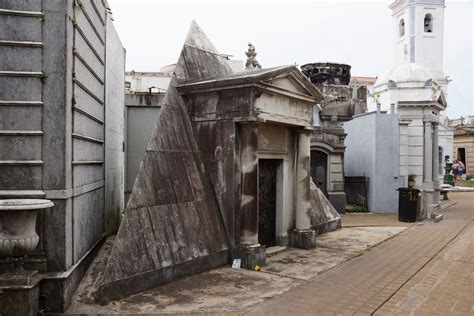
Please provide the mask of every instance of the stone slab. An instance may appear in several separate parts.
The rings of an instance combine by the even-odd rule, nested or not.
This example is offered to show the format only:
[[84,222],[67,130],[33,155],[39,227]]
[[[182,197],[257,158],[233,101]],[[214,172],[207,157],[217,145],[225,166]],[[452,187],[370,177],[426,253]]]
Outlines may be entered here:
[[37,271],[20,270],[18,271],[10,271],[0,274],[0,287],[8,287],[21,286],[28,287],[35,286],[41,278],[40,277]]

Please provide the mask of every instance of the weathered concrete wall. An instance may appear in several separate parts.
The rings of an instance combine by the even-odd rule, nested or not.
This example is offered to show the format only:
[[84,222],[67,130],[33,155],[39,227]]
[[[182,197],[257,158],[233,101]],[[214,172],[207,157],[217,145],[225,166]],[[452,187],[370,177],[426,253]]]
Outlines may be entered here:
[[344,123],[344,128],[348,135],[346,139],[346,144],[345,163],[344,167],[346,176],[366,176],[370,178],[368,204],[369,210],[374,212],[391,213],[398,211],[398,194],[396,190],[400,185],[399,181],[400,167],[399,115],[394,114],[390,114],[371,112],[355,116],[352,121]]
[[[107,122],[105,117],[106,45],[106,14],[105,1],[96,0],[78,1],[43,0],[14,1],[2,0],[0,6],[0,144],[0,198],[15,197],[44,197],[53,201],[56,206],[41,213],[38,223],[40,242],[28,265],[39,270],[51,272],[42,283],[41,290],[48,311],[61,311],[67,304],[88,263],[88,256],[103,236],[105,227],[104,218],[105,186],[104,169],[105,137],[104,133]],[[118,74],[123,71],[123,62],[121,68],[111,72]],[[0,269],[5,259],[0,257]]]
[[107,231],[115,231],[118,227],[119,219],[124,208],[124,165],[125,155],[124,151],[125,115],[125,108],[124,104],[125,94],[125,51],[118,35],[112,22],[111,16],[109,14],[107,18],[106,49],[106,80],[105,129],[105,220]]
[[186,103],[190,113],[200,150],[211,179],[220,209],[223,213],[227,233],[233,246],[240,239],[238,227],[239,221],[237,209],[241,206],[236,202],[236,195],[239,189],[240,173],[240,166],[235,164],[240,154],[236,137],[237,131],[236,123],[230,119],[236,112],[246,116],[251,109],[252,103],[251,97],[246,91],[228,91],[219,93],[186,97]]
[[65,106],[65,100],[71,99],[70,88],[71,64],[72,44],[70,33],[73,26],[67,23],[67,16],[71,14],[72,7],[64,5],[59,0],[23,2],[11,1],[0,1],[1,12],[0,19],[0,52],[2,57],[0,64],[0,111],[1,123],[0,142],[2,149],[0,165],[0,198],[17,197],[45,197],[53,200],[56,207],[41,213],[39,221],[45,225],[39,230],[40,240],[37,250],[46,252],[48,270],[55,271],[67,269],[73,262],[70,236],[72,231],[72,204],[67,193],[71,192],[71,174],[70,170],[71,152],[71,107]]
[[80,5],[73,5],[73,11],[72,24],[74,29],[72,33],[73,48],[72,95],[72,186],[77,192],[82,191],[79,198],[73,202],[73,262],[77,262],[102,236],[105,226],[105,207],[104,202],[105,172],[104,168],[105,154],[105,105],[106,26],[107,20],[106,9],[101,1],[82,1]]
[[140,164],[143,159],[146,147],[156,123],[159,112],[165,95],[163,94],[127,94],[125,95],[126,117],[126,125],[125,129],[126,133],[126,170],[125,199],[127,202],[139,170]]

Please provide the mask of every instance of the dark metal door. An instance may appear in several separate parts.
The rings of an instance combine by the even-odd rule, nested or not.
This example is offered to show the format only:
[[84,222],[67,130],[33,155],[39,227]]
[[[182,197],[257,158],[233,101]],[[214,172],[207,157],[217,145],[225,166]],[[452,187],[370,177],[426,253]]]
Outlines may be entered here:
[[368,193],[370,178],[363,176],[350,176],[344,178],[344,190],[346,194],[346,200],[348,204],[355,204],[368,209]]
[[260,244],[269,247],[275,245],[276,225],[276,192],[277,170],[280,161],[278,160],[262,159],[264,160],[259,160],[259,184],[258,203],[259,207],[258,220],[258,240]]
[[310,164],[311,172],[311,176],[316,185],[323,191],[326,196],[327,194],[327,172],[328,156],[326,153],[316,150],[311,150],[311,160]]

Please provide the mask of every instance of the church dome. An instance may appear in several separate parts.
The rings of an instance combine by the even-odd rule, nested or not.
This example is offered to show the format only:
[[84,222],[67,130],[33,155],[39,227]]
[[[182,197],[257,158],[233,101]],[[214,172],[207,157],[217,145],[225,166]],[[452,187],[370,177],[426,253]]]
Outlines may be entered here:
[[433,76],[429,70],[424,66],[420,64],[414,63],[403,63],[396,66],[379,78],[374,84],[374,88],[384,85],[388,85],[388,84],[393,82],[394,84],[412,82],[420,82],[424,83],[428,81],[433,79]]

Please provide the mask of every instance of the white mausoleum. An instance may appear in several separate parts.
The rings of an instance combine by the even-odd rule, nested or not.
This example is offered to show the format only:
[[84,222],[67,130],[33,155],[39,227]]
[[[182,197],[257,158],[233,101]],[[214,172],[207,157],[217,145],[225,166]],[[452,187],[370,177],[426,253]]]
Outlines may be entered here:
[[[373,95],[375,102],[368,104],[368,111],[376,111],[378,102],[380,111],[384,111],[398,115],[399,150],[394,151],[393,155],[399,155],[399,170],[392,172],[394,178],[398,178],[399,186],[406,186],[409,174],[416,175],[417,187],[425,192],[429,212],[439,206],[440,173],[442,174],[443,153],[449,154],[449,148],[440,148],[440,143],[447,147],[452,146],[452,139],[448,129],[440,125],[441,118],[447,105],[446,96],[447,86],[449,81],[443,71],[443,36],[444,0],[398,0],[390,5],[393,14],[395,49],[395,66],[375,82]],[[352,145],[348,144],[348,150],[347,159],[360,159],[361,157],[351,156],[350,149]],[[439,141],[440,129],[446,139]],[[371,183],[378,182],[371,179]],[[393,191],[385,194],[394,194]]]
[[400,151],[400,168],[399,175],[401,179],[400,184],[406,186],[409,174],[416,174],[417,187],[427,193],[427,205],[433,207],[439,204],[439,122],[440,112],[446,108],[446,101],[444,93],[440,85],[435,81],[427,68],[422,65],[414,63],[403,63],[391,70],[387,75],[380,78],[376,83],[374,89],[380,96],[379,101],[382,109],[399,114]]

